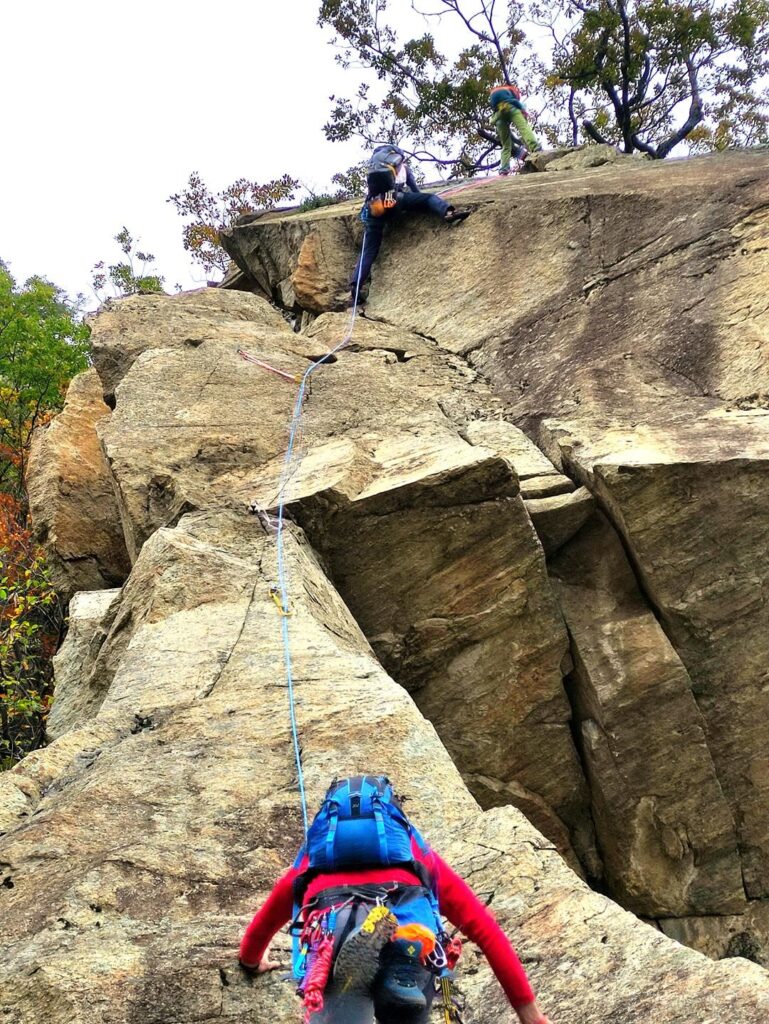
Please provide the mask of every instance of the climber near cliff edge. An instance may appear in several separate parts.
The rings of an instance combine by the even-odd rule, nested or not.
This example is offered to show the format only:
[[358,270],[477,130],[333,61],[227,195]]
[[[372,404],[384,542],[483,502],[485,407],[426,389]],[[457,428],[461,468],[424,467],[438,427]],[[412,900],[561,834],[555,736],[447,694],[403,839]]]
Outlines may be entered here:
[[494,917],[464,881],[429,847],[403,811],[402,802],[386,777],[365,775],[333,780],[293,866],[281,877],[247,929],[240,945],[240,964],[248,973],[261,974],[282,966],[270,958],[269,945],[275,933],[290,920],[294,937],[293,970],[304,1002],[306,1024],[370,1024],[374,1018],[382,1024],[426,1024],[439,977],[447,1020],[460,1020],[450,997],[450,981],[462,944],[444,931],[441,914],[481,948],[522,1024],[551,1024],[541,1011],[520,961]]
[[362,303],[362,289],[368,280],[371,269],[379,253],[385,226],[397,216],[404,213],[431,212],[439,216],[447,223],[456,223],[469,216],[470,210],[457,210],[438,195],[420,191],[403,151],[395,145],[385,144],[375,148],[368,165],[367,180],[367,194],[361,213],[361,219],[365,226],[364,238],[361,252],[350,279],[351,303]]
[[511,133],[512,122],[524,144],[524,148],[516,147],[516,158],[522,160],[531,152],[539,151],[540,146],[528,122],[528,118],[518,87],[507,80],[504,84],[495,86],[490,90],[489,101],[493,112],[491,121],[495,124],[498,137],[502,148],[499,172],[502,176],[510,174],[510,165],[514,145]]

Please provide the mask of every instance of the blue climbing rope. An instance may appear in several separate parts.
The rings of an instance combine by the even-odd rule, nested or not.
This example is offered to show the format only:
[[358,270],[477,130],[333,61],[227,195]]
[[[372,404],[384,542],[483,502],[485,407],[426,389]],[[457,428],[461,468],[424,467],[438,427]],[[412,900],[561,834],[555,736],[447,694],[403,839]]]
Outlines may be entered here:
[[297,437],[303,413],[303,405],[310,376],[321,366],[350,342],[355,325],[365,248],[365,232],[359,260],[350,321],[343,339],[322,357],[308,366],[301,378],[293,408],[288,441],[281,477],[277,508],[277,537],[278,601],[281,614],[281,626],[292,738],[305,837],[308,830],[308,813],[304,777],[298,731],[289,629],[289,618],[291,614],[289,599],[289,582],[285,562],[284,534],[286,495],[286,489],[292,470],[292,461],[294,457]]

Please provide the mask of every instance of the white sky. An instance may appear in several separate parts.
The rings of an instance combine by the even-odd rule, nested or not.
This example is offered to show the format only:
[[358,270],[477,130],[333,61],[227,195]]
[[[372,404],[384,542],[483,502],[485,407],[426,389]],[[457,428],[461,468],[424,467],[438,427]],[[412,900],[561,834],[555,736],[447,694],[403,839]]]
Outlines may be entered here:
[[4,152],[0,161],[0,254],[19,281],[34,273],[43,274],[72,293],[90,292],[90,269],[99,258],[114,263],[119,252],[111,237],[124,225],[152,252],[168,286],[194,287],[205,283],[202,271],[192,267],[181,241],[182,220],[165,198],[184,187],[190,172],[197,169],[212,188],[222,188],[240,176],[264,181],[287,172],[318,188],[328,184],[333,173],[350,166],[363,156],[358,143],[327,144],[322,132],[333,92],[352,94],[359,78],[336,67],[327,34],[316,26],[319,0],[134,0],[127,4],[110,0],[6,0],[2,7],[0,66]]

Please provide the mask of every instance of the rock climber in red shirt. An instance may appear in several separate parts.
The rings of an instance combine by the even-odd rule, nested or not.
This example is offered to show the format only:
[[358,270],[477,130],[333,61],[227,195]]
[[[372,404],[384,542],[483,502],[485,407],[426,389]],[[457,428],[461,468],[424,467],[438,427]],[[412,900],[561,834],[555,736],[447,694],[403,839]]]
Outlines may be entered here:
[[551,1024],[541,1011],[520,960],[492,914],[467,885],[425,841],[406,816],[386,776],[357,776],[334,781],[292,868],[281,877],[245,932],[240,947],[240,964],[245,970],[261,974],[282,966],[270,957],[269,945],[276,932],[293,919],[299,940],[295,942],[294,972],[305,1000],[306,1018],[312,1024],[338,1020],[348,1024],[371,1024],[372,1010],[380,1024],[427,1024],[437,975],[447,972],[447,949],[453,945],[441,926],[441,914],[481,948],[522,1024]]

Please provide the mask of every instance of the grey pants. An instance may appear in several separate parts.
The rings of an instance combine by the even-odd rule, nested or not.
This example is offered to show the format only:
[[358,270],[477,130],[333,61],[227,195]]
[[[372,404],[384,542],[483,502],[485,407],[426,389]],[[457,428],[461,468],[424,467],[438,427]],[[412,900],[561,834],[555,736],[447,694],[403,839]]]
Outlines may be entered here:
[[[311,1024],[373,1024],[374,1020],[382,1024],[427,1024],[430,1014],[430,1008],[435,992],[434,975],[425,969],[423,989],[427,1003],[427,1008],[416,1013],[400,1009],[394,1014],[391,1008],[376,1007],[376,994],[366,995],[336,992],[333,980],[329,983],[324,996],[324,1010],[311,1016]],[[371,908],[371,904],[359,903],[339,912],[334,932],[336,949],[350,932],[361,924]]]

